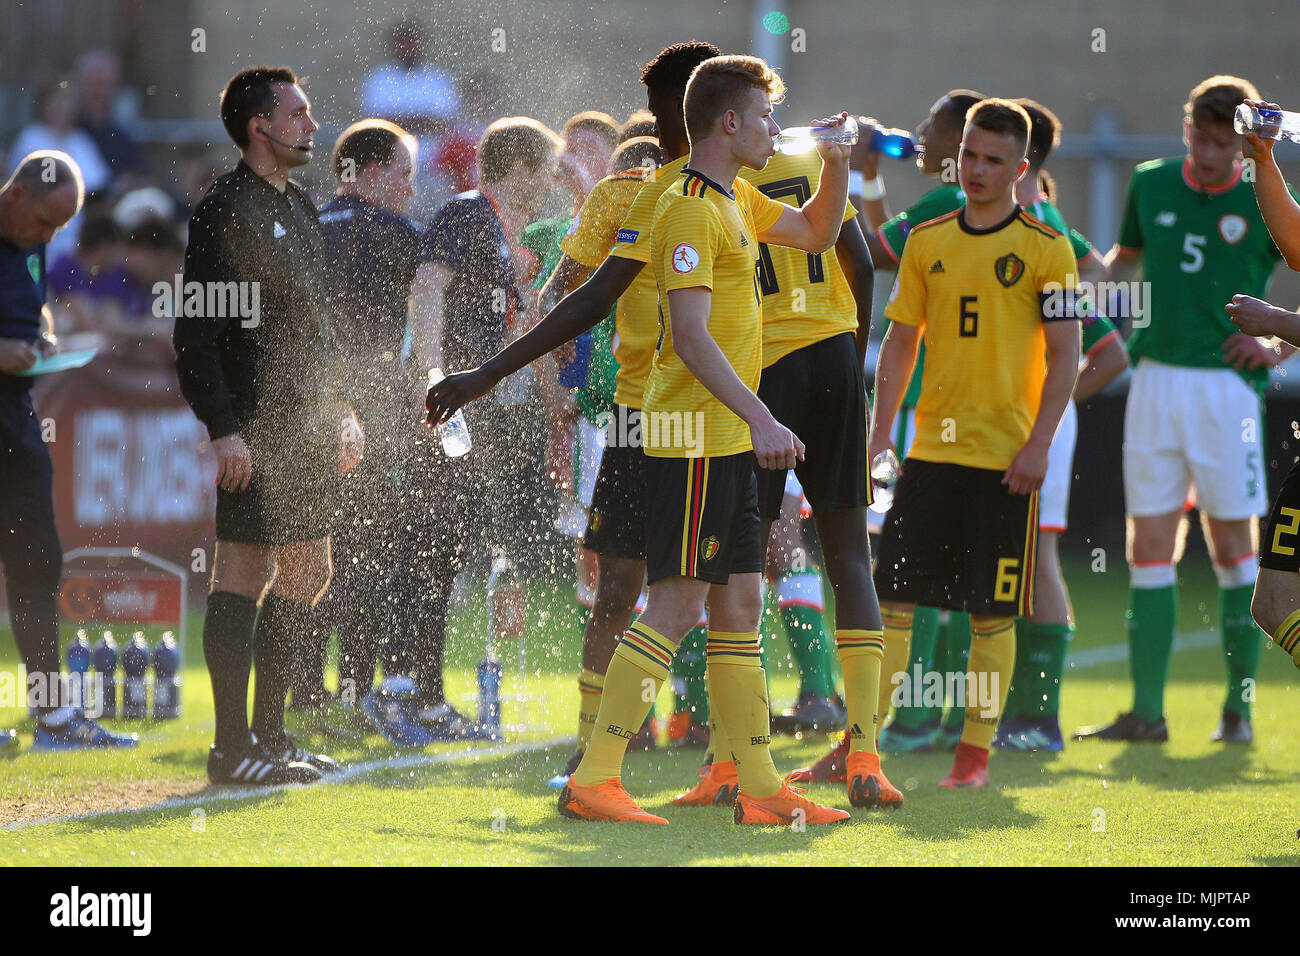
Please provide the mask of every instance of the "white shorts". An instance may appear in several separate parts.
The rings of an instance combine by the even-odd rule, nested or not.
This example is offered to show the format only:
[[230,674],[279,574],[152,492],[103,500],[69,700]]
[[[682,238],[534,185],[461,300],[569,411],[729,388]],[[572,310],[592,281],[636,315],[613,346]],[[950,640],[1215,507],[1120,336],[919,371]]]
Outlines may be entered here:
[[605,431],[591,422],[585,417],[579,417],[575,447],[575,480],[578,502],[586,509],[590,509],[600,464],[605,446]]
[[1126,513],[1141,517],[1171,513],[1195,502],[1207,515],[1220,520],[1242,520],[1265,513],[1267,506],[1263,457],[1261,401],[1255,391],[1232,369],[1206,369],[1175,366],[1142,358],[1131,376],[1125,414],[1123,460]]
[[1039,530],[1062,533],[1066,530],[1069,495],[1073,476],[1073,461],[1077,437],[1077,411],[1073,400],[1066,407],[1050,447],[1048,467],[1039,498]]
[[[893,435],[897,456],[900,462],[906,458],[915,437],[915,408],[904,406],[900,408],[894,424]],[[883,526],[884,516],[888,509],[878,510],[873,504],[867,511],[868,533],[879,534]]]

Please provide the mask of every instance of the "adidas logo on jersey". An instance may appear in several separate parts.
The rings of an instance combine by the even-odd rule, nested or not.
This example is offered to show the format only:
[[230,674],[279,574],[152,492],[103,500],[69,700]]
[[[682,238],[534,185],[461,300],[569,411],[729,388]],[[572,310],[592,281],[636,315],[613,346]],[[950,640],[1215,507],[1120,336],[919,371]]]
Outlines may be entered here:
[[928,270],[929,274],[939,274],[945,271],[943,266],[941,260],[936,260]]

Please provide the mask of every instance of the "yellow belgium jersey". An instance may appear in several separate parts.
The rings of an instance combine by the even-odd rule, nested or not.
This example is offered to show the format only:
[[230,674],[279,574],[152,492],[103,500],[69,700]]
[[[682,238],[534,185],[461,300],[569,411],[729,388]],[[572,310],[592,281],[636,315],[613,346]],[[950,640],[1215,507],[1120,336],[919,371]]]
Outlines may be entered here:
[[1046,372],[1043,324],[1065,311],[1047,298],[1054,289],[1073,288],[1077,264],[1068,239],[1018,208],[997,226],[977,230],[965,225],[961,209],[914,227],[903,250],[895,296],[884,311],[888,320],[922,328],[925,348],[925,373],[915,415],[916,434],[909,457],[986,469],[1006,469],[1028,438],[1039,409]]
[[757,391],[762,364],[762,311],[757,283],[758,236],[777,222],[786,206],[767,197],[743,179],[735,179],[729,192],[688,167],[660,196],[651,230],[651,262],[659,294],[660,338],[647,386],[642,419],[643,446],[646,454],[659,457],[719,457],[752,450],[748,426],[708,391],[674,351],[668,293],[679,289],[706,287],[712,291],[708,331],[744,385]]
[[[656,204],[663,192],[676,178],[688,159],[684,156],[659,168],[651,180],[642,182],[640,171],[617,174],[599,182],[582,207],[577,231],[562,242],[562,250],[576,260],[595,268],[610,254],[649,265],[649,234]],[[642,408],[644,391],[659,333],[657,292],[652,269],[644,268],[618,301],[616,316],[617,343],[615,356],[619,364],[614,401],[629,408]],[[587,210],[594,196],[599,205],[593,207],[593,218],[588,221]],[[635,179],[619,179],[634,174]]]
[[[615,315],[616,335],[614,353],[618,366],[615,401],[632,408],[640,408],[644,385],[657,337],[657,295],[651,271],[644,268],[617,302]],[[572,259],[592,269],[598,268],[609,254],[619,230],[637,195],[646,182],[641,169],[632,169],[606,177],[597,183],[585,200],[572,229],[561,242],[561,250]]]
[[[767,368],[791,352],[858,327],[856,302],[834,250],[819,254],[762,243],[759,252],[758,280],[762,299],[763,323],[763,368]],[[742,167],[739,175],[769,197],[801,208],[818,189],[822,161],[815,151],[797,155],[775,154],[762,171]],[[858,211],[847,203],[844,222],[854,217]]]

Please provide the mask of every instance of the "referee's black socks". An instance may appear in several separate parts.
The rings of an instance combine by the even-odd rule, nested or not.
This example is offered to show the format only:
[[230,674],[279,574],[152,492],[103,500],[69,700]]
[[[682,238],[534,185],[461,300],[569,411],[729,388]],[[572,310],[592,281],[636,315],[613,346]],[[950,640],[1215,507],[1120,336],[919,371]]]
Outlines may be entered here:
[[247,718],[247,695],[252,656],[253,635],[258,607],[253,599],[229,591],[214,591],[208,597],[203,628],[203,650],[213,689],[216,730],[215,743],[217,749],[225,753],[237,752],[246,748],[249,742],[249,728]]
[[304,602],[293,602],[269,591],[263,599],[253,643],[253,658],[256,671],[252,731],[260,740],[277,747],[285,738],[284,709],[290,682],[293,660],[309,627],[310,605]]

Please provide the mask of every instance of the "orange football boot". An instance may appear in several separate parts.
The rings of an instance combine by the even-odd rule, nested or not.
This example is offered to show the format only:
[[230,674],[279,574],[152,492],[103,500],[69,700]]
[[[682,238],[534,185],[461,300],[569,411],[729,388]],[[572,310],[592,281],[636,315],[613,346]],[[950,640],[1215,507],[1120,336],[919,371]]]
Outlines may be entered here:
[[571,818],[592,821],[635,822],[668,825],[667,819],[651,814],[639,807],[623,787],[619,778],[612,778],[600,784],[584,786],[569,782],[560,793],[558,800],[558,808],[561,815]]
[[874,753],[858,752],[848,754],[846,761],[849,799],[852,806],[870,809],[899,809],[904,801],[903,794],[889,782],[881,768],[879,755]]
[[708,766],[699,768],[700,781],[690,790],[673,798],[673,804],[681,806],[730,806],[734,804],[739,790],[739,783],[735,761],[715,762]]
[[847,731],[840,742],[825,756],[809,767],[792,771],[786,778],[786,783],[823,782],[847,782],[846,767],[846,759],[849,753],[849,739]]
[[740,791],[736,798],[733,820],[737,824],[772,825],[790,825],[797,822],[811,825],[820,824],[843,823],[851,818],[847,811],[823,807],[802,796],[803,791],[785,784],[777,793],[769,797],[760,799]]

